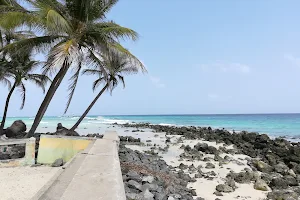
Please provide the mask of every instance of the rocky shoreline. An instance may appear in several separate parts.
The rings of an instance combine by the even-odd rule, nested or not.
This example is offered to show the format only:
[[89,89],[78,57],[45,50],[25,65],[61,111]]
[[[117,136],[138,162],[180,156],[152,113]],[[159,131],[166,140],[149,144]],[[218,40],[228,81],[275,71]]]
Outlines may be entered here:
[[[252,189],[265,192],[265,199],[284,200],[295,200],[300,198],[300,143],[293,143],[281,138],[271,139],[265,134],[252,133],[243,131],[238,133],[232,132],[222,129],[217,129],[198,127],[173,127],[169,126],[153,125],[145,123],[139,124],[128,124],[120,125],[124,128],[131,128],[133,132],[143,134],[144,129],[151,130],[155,133],[166,132],[166,140],[165,138],[166,147],[151,146],[147,144],[152,151],[147,151],[142,155],[153,154],[163,155],[168,152],[168,148],[179,146],[183,152],[179,155],[179,166],[169,167],[178,174],[184,174],[187,172],[190,177],[186,181],[190,183],[189,186],[193,186],[193,182],[200,180],[207,180],[206,184],[210,184],[209,180],[217,179],[220,183],[216,185],[215,190],[210,199],[224,199],[228,193],[234,193],[237,188],[244,187],[244,184],[251,184]],[[225,177],[218,178],[220,171],[232,164],[239,165],[244,169],[233,168],[229,170]],[[197,143],[190,143],[193,145],[186,145],[184,141],[197,141]],[[236,195],[237,199],[248,199],[246,196]],[[246,155],[246,157],[237,159],[236,155]],[[208,145],[213,142],[220,146]],[[202,198],[193,192],[194,197]],[[175,199],[186,199],[182,198],[171,197]],[[201,162],[204,166],[197,165]],[[256,199],[262,199],[260,196]]]
[[[211,200],[249,199],[292,200],[300,199],[300,143],[291,142],[282,138],[271,139],[268,135],[244,131],[240,132],[230,132],[224,129],[213,129],[209,127],[184,127],[153,125],[146,123],[117,125],[123,128],[118,131],[121,141],[119,154],[127,199],[168,200],[186,199]],[[23,149],[16,148],[1,154],[4,160],[8,155],[11,157],[21,153],[24,154]],[[86,137],[102,138],[103,134],[87,134]],[[40,134],[36,134],[36,148],[38,148]],[[60,132],[47,134],[61,134]]]
[[119,151],[119,155],[122,171],[123,178],[127,199],[137,199],[150,200],[155,199],[159,200],[168,199],[181,199],[192,200],[194,194],[195,196],[195,191],[187,188],[188,180],[191,179],[188,174],[180,173],[176,173],[174,169],[156,155],[145,154],[141,152],[132,150],[126,147],[121,143]]

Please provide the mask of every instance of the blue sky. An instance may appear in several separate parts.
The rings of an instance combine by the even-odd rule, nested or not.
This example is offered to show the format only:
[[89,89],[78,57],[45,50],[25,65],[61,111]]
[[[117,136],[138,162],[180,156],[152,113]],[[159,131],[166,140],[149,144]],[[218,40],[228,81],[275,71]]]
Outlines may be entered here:
[[[136,30],[140,35],[140,39],[136,42],[127,42],[123,43],[148,67],[148,74],[133,75],[126,77],[126,88],[119,87],[114,91],[112,96],[105,94],[97,103],[90,113],[94,115],[115,114],[161,114],[250,113],[300,112],[300,15],[299,11],[300,1],[293,0],[281,1],[277,0],[249,1],[227,0],[228,1],[169,0],[159,1],[121,0],[107,17],[120,24]],[[9,116],[34,116],[43,98],[42,92],[33,85],[27,84],[27,100],[24,110],[19,110],[20,101],[17,94],[13,95],[9,109]],[[95,96],[91,88],[93,77],[81,77],[76,93],[68,114],[75,115],[81,114]],[[67,80],[59,89],[47,111],[46,115],[62,115],[67,101]],[[0,89],[1,98],[0,108],[3,108],[7,90],[3,85]]]

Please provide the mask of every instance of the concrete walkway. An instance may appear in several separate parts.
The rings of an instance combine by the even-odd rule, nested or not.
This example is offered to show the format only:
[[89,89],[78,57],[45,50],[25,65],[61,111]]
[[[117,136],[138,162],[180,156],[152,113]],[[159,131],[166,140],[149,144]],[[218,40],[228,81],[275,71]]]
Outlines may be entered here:
[[69,163],[61,174],[54,180],[46,186],[37,194],[33,200],[126,200],[118,154],[119,139],[116,132],[106,132],[103,139],[99,139],[89,145],[89,147],[84,151],[77,154],[73,160]]

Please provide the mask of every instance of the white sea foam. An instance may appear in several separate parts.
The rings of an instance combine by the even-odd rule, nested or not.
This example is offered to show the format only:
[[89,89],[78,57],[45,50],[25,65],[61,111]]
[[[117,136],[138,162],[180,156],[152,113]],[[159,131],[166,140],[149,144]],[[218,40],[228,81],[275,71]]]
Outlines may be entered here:
[[104,124],[115,124],[113,123],[123,124],[130,123],[130,121],[128,120],[124,120],[108,119],[104,119],[100,120],[95,120],[87,121],[91,123]]
[[179,126],[175,124],[161,123],[157,125],[166,126]]
[[98,117],[86,117],[83,119],[88,120],[98,120]]
[[110,124],[116,123],[121,124],[131,123],[130,122],[129,120],[117,120],[115,119],[113,120],[108,119],[104,121],[107,123]]

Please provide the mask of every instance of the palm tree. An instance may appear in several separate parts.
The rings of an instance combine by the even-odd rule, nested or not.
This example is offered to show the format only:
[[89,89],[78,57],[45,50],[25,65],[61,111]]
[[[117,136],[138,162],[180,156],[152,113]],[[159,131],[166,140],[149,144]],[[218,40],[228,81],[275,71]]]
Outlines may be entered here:
[[[10,91],[9,92],[7,96],[3,115],[2,120],[0,127],[0,136],[3,132],[3,131],[6,119],[9,103],[11,96],[13,93],[15,89],[19,89],[20,94],[22,99],[22,101],[20,109],[23,109],[25,104],[26,96],[26,88],[24,82],[24,81],[28,81],[32,82],[42,89],[44,93],[45,91],[45,86],[50,79],[45,75],[31,73],[40,63],[36,61],[29,60],[29,56],[24,56],[23,58],[17,57],[19,58],[13,57],[11,61],[7,61],[6,63],[3,62],[1,66],[0,75],[0,80],[2,80],[8,84],[9,84]],[[10,84],[11,84],[10,79],[14,80],[13,81],[13,85],[11,87]]]
[[[115,89],[120,82],[122,83],[124,88],[125,88],[124,74],[131,74],[138,73],[139,69],[144,72],[147,70],[142,66],[136,64],[135,60],[129,57],[125,54],[113,51],[111,51],[102,55],[101,60],[98,64],[98,68],[94,69],[85,69],[82,74],[91,75],[97,75],[98,77],[93,83],[93,88],[94,92],[99,85],[103,84],[104,86],[91,103],[82,115],[70,130],[74,131],[86,116],[100,97],[106,90],[110,90],[110,94]],[[103,67],[107,71],[105,72],[107,76],[103,76]]]
[[[8,86],[9,92],[7,96],[3,115],[2,120],[0,124],[0,134],[2,134],[6,119],[7,112],[10,99],[12,94],[17,87],[20,91],[22,96],[22,101],[21,110],[24,106],[25,102],[25,93],[26,89],[22,79],[33,81],[38,85],[45,91],[45,87],[44,86],[48,80],[47,76],[36,74],[30,74],[29,72],[33,70],[39,63],[35,61],[30,61],[30,52],[26,52],[23,56],[18,56],[6,53],[7,52],[0,52],[0,82],[1,82]],[[0,49],[10,44],[15,41],[17,41],[34,36],[32,32],[28,31],[16,30],[12,28],[8,29],[3,29],[3,27],[0,27]],[[3,3],[10,3],[8,2],[14,3],[13,0],[8,1],[2,0],[4,1],[0,1],[0,6],[3,6]],[[15,80],[14,81],[14,85],[11,84],[11,79]]]
[[[132,54],[119,43],[119,39],[128,39],[135,40],[139,37],[136,32],[130,29],[121,26],[112,21],[106,20],[106,15],[119,0],[36,0],[34,1],[28,1],[34,9],[30,10],[13,6],[6,8],[0,16],[0,23],[8,27],[16,26],[26,24],[30,27],[36,28],[42,32],[40,36],[22,40],[14,43],[3,48],[3,52],[10,51],[21,54],[29,50],[33,46],[37,50],[44,50],[49,48],[47,64],[43,67],[45,73],[57,72],[40,107],[27,137],[31,137],[38,126],[47,109],[50,102],[65,76],[70,67],[76,69],[71,79],[69,98],[65,112],[67,111],[74,93],[80,72],[83,64],[89,64],[93,65],[98,62],[99,54],[114,49],[134,58]],[[138,61],[138,65],[142,66],[142,63]],[[102,69],[103,73],[106,71]]]
[[11,86],[11,83],[7,75],[5,66],[4,65],[6,64],[5,61],[4,61],[0,59],[0,83],[3,83],[6,87],[7,85],[10,90]]

